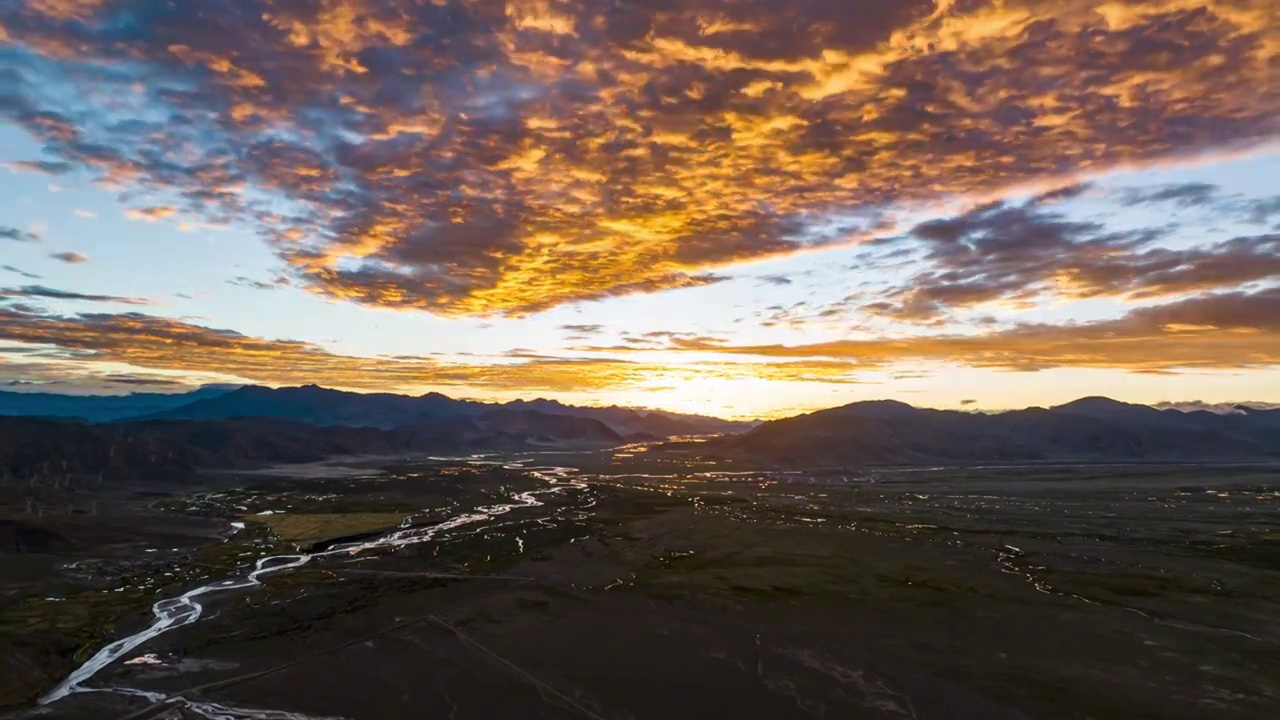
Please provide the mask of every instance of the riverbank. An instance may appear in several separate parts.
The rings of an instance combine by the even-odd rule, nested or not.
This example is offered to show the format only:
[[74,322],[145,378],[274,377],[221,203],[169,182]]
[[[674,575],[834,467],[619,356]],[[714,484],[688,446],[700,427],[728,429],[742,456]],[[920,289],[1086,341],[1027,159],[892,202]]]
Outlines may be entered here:
[[118,627],[130,624],[160,594],[176,592],[182,585],[221,570],[211,551],[223,545],[234,532],[229,522],[220,519],[183,516],[151,509],[151,499],[116,503],[94,515],[61,515],[49,513],[34,517],[9,511],[0,516],[0,536],[7,548],[0,556],[0,644],[0,710],[31,702],[117,632]]

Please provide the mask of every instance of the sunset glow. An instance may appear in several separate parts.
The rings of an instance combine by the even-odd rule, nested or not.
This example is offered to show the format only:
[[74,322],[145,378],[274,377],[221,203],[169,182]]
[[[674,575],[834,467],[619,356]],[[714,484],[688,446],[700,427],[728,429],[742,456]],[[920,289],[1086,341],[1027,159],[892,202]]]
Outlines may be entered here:
[[1274,0],[979,0],[605,2],[592,0],[342,0],[164,4],[132,0],[32,0],[0,8],[0,348],[0,377],[10,389],[67,392],[175,391],[204,383],[312,384],[362,391],[430,392],[484,400],[544,396],[584,405],[628,404],[741,418],[774,417],[875,397],[939,407],[1010,408],[1105,394],[1128,402],[1280,400],[1280,91]]

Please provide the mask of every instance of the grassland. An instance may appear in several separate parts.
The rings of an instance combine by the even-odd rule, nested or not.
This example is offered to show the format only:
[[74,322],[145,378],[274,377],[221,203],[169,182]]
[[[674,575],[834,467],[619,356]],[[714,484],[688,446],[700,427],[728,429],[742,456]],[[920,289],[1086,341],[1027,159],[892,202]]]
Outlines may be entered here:
[[281,514],[263,516],[259,515],[245,515],[240,517],[245,522],[265,525],[270,531],[283,540],[296,543],[305,543],[357,535],[396,527],[405,517],[404,513],[336,512],[330,513]]

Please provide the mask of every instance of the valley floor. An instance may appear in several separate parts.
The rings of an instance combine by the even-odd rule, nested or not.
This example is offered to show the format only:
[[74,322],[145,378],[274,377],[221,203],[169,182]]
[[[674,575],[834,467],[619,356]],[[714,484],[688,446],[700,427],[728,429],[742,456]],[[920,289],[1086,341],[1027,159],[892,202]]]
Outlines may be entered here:
[[[1280,696],[1280,469],[1270,466],[1105,465],[826,471],[815,475],[711,467],[623,452],[447,460],[299,477],[223,478],[213,492],[115,504],[99,515],[34,518],[9,510],[10,532],[23,533],[25,552],[0,554],[6,589],[0,608],[0,642],[14,647],[3,688],[15,716],[60,718],[201,717],[301,720],[308,718],[709,718],[1274,718]],[[137,633],[152,623],[151,603],[224,578],[244,578],[266,557],[301,552],[309,561],[262,577],[260,586],[205,594],[200,619],[157,635],[114,662],[89,677],[78,691],[45,706],[14,703],[50,688],[113,639]]]

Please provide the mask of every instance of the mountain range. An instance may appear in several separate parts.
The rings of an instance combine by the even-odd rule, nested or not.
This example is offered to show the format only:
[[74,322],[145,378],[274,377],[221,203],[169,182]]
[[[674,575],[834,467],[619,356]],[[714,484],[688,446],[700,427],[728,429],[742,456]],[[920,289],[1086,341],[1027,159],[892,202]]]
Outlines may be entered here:
[[97,479],[126,480],[176,480],[192,476],[200,469],[247,469],[270,464],[312,462],[335,456],[374,455],[405,455],[415,453],[464,454],[476,452],[515,451],[549,447],[605,447],[623,444],[623,438],[595,419],[545,415],[513,410],[498,410],[476,418],[437,418],[391,429],[367,427],[323,426],[277,418],[242,418],[207,420],[156,420],[92,424],[74,420],[10,417],[0,417],[0,485],[7,479],[46,481]]
[[102,478],[142,480],[191,476],[198,469],[237,469],[269,464],[310,462],[337,455],[450,454],[556,448],[598,448],[684,436],[736,432],[751,426],[709,417],[617,407],[600,408],[576,407],[545,399],[497,404],[455,399],[436,393],[419,396],[350,393],[310,385],[301,387],[210,387],[179,395],[72,396],[37,393],[0,392],[0,478],[68,480]]
[[[545,399],[500,403],[487,403],[456,399],[437,393],[415,396],[381,393],[351,393],[310,385],[299,387],[271,388],[259,386],[207,387],[188,393],[171,395],[144,393],[119,396],[76,396],[46,393],[0,392],[0,415],[76,419],[91,423],[160,420],[218,420],[242,418],[274,418],[323,426],[393,428],[417,426],[426,421],[445,417],[486,418],[481,424],[511,424],[523,419],[528,429],[530,417],[549,416],[595,420],[617,435],[609,438],[586,422],[569,432],[599,435],[600,441],[630,439],[653,440],[682,435],[719,434],[744,430],[751,425],[711,417],[619,407],[576,407]],[[551,419],[548,426],[567,430],[574,422]]]
[[[555,448],[604,448],[632,442],[676,439],[652,450],[742,461],[758,465],[800,467],[1077,461],[1239,461],[1280,459],[1280,410],[1241,405],[1228,412],[1165,410],[1092,397],[1055,407],[986,413],[922,409],[894,401],[863,402],[756,425],[698,416],[624,408],[583,408],[543,399],[496,404],[459,400],[435,393],[419,396],[349,393],[312,386],[273,389],[248,385],[240,388],[207,388],[179,397],[76,398],[0,393],[0,416],[26,413],[29,417],[0,417],[0,478],[112,477],[145,479],[188,475],[202,468],[246,468],[264,464],[310,462],[336,455],[451,454]],[[696,443],[678,441],[688,435],[715,435]]]
[[1061,461],[1147,461],[1280,459],[1280,410],[1240,406],[1232,412],[1162,410],[1092,396],[1051,408],[1034,408],[990,414],[916,408],[896,401],[862,402],[762,424],[751,431],[698,444],[699,454],[746,459],[782,466],[905,465],[923,463]]
[[0,415],[17,416],[78,419],[90,422],[108,422],[164,412],[198,400],[215,397],[234,390],[234,386],[207,386],[188,393],[132,393],[124,395],[73,395],[56,393],[0,391]]

